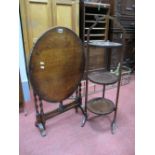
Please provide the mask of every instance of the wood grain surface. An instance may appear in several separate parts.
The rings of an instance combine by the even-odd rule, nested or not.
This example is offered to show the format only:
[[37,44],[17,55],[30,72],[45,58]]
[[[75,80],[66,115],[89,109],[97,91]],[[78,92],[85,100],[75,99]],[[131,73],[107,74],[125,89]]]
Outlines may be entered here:
[[47,31],[38,39],[33,48],[32,51],[30,58],[29,65],[29,75],[31,83],[32,86],[35,92],[43,99],[50,102],[60,102],[65,99],[67,98],[75,91],[83,76],[85,64],[85,59],[84,54],[83,47],[80,40],[76,34],[74,32],[67,28],[63,27],[56,27]]

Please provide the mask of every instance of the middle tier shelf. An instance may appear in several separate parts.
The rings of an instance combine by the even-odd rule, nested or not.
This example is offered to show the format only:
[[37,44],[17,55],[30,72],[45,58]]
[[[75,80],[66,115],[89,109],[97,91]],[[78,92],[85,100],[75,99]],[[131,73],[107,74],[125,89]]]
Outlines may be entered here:
[[113,73],[109,72],[105,71],[107,72],[103,71],[95,71],[88,74],[88,79],[92,82],[99,84],[107,85],[110,84],[116,83],[119,79],[120,78]]

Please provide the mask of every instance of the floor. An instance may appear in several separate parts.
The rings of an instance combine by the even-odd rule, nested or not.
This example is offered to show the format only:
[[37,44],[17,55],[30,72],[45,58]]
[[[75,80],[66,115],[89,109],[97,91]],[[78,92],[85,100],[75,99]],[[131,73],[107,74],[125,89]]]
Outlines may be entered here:
[[[27,104],[28,114],[26,117],[24,113],[20,113],[19,120],[19,142],[20,142],[19,146],[20,150],[19,151],[20,155],[134,155],[135,153],[135,81],[133,76],[128,85],[121,86],[119,102],[117,120],[117,126],[116,131],[114,135],[111,134],[110,125],[112,118],[113,114],[108,115],[104,117],[95,117],[95,115],[89,112],[89,119],[84,127],[80,127],[82,116],[81,112],[75,113],[75,110],[73,109],[55,117],[52,119],[47,120],[46,127],[46,136],[42,138],[38,130],[34,125],[35,119],[35,115],[33,101],[31,101]],[[106,95],[107,98],[115,99],[116,88],[107,90]],[[44,107],[45,111],[50,110],[58,105],[56,104],[48,103],[44,102]],[[100,93],[90,96],[90,98],[102,95]]]

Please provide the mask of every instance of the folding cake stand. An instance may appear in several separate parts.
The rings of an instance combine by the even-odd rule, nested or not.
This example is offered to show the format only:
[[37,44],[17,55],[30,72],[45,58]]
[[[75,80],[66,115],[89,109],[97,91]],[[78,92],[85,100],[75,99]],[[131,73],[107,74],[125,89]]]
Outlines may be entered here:
[[[97,25],[100,20],[107,19],[107,18],[113,20],[122,30],[124,35],[125,33],[124,28],[122,27],[116,19],[110,16],[106,15],[103,17],[95,16],[96,21],[95,22],[89,29],[87,35],[87,52],[86,74],[86,85],[85,104],[85,112],[87,116],[87,110],[88,110],[93,113],[99,115],[106,115],[111,113],[114,112],[114,115],[113,120],[111,124],[111,130],[113,134],[114,132],[116,119],[118,103],[120,86],[121,76],[121,71],[123,54],[124,48],[123,43],[117,43],[106,40],[90,40],[90,31]],[[105,52],[105,56],[106,55],[104,59],[106,63],[105,67],[103,70],[99,71],[89,71],[89,48],[90,46],[103,48]],[[103,85],[103,96],[92,99],[88,101],[88,81],[101,85]],[[108,85],[116,83],[117,82],[118,83],[117,86],[116,99],[115,104],[109,99],[105,98],[105,89],[106,85]],[[116,51],[121,52],[120,55],[121,55],[120,58],[118,65],[113,68],[111,64],[111,53],[113,49],[118,50]],[[124,43],[124,36],[122,39]]]

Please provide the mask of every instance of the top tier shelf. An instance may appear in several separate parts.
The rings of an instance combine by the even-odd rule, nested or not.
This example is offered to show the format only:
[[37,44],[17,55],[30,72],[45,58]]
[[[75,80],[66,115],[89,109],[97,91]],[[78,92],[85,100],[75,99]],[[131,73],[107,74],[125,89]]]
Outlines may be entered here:
[[92,40],[94,41],[89,41],[88,45],[89,44],[91,46],[99,47],[110,48],[119,48],[123,46],[121,45],[123,44],[119,43],[112,42],[108,40],[107,41],[101,40]]

